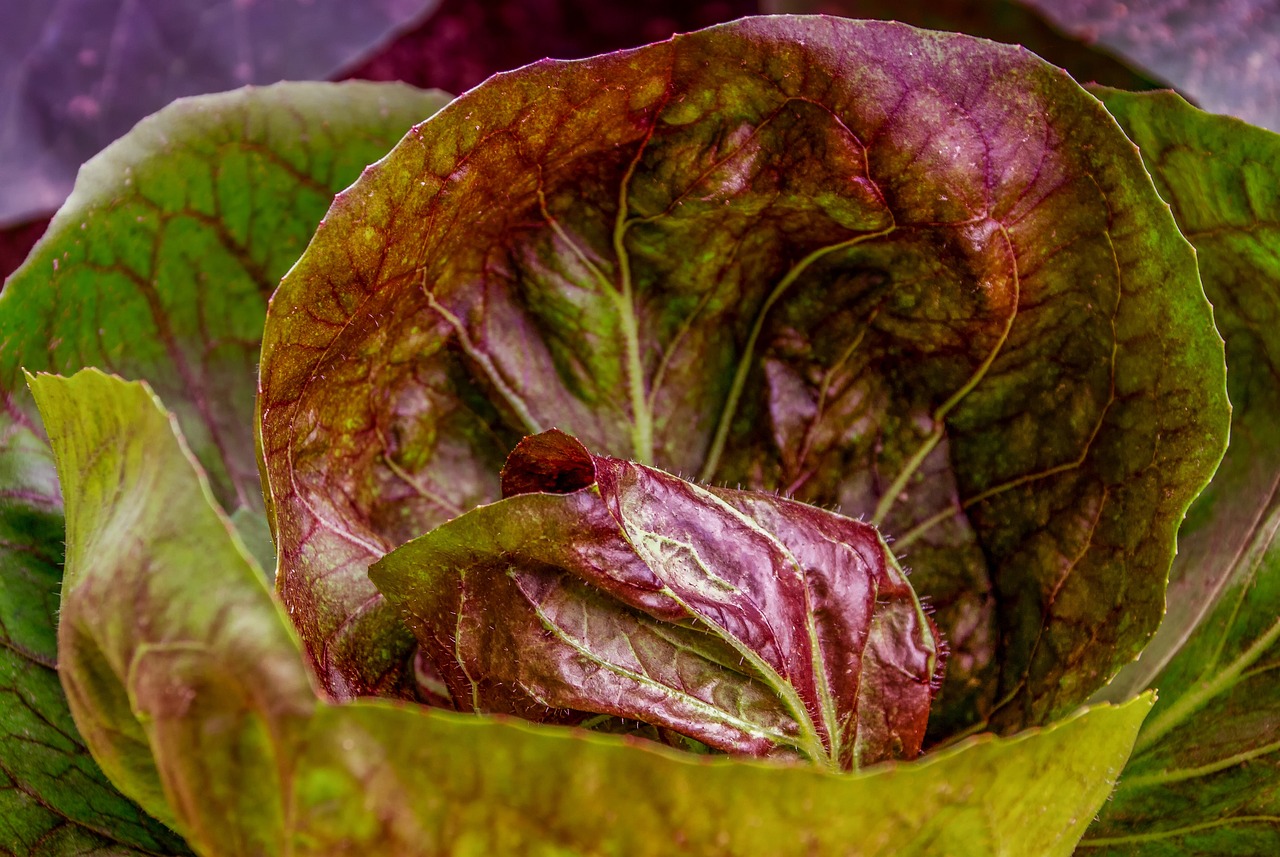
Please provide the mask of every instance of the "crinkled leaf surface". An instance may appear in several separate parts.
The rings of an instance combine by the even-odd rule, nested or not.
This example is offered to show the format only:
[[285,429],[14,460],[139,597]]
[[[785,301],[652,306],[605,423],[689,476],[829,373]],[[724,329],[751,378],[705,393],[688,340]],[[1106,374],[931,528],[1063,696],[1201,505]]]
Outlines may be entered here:
[[939,641],[905,577],[873,527],[823,510],[757,492],[710,490],[634,462],[593,455],[575,439],[554,429],[522,440],[502,469],[503,501],[471,511],[390,553],[370,569],[370,577],[415,632],[423,655],[444,680],[458,710],[513,713],[539,721],[604,714],[671,729],[725,752],[762,756],[788,754],[846,770],[896,758],[914,758],[920,750],[938,672]]
[[1139,71],[1131,68],[1105,51],[1065,34],[1034,10],[1017,0],[826,0],[762,0],[762,10],[771,13],[817,13],[868,19],[891,20],[929,29],[950,30],[1006,43],[1022,45],[1048,61],[1069,71],[1076,80],[1133,90],[1160,88],[1166,85]]
[[339,698],[401,686],[413,647],[365,574],[382,554],[499,493],[494,473],[520,437],[556,425],[600,452],[716,482],[775,490],[875,522],[906,556],[916,590],[931,598],[953,654],[933,725],[939,735],[989,720],[1008,730],[1067,712],[1135,655],[1159,620],[1176,525],[1221,456],[1228,421],[1222,352],[1192,257],[1133,149],[1100,105],[1062,73],[1021,49],[888,23],[780,16],[744,20],[639,49],[576,63],[542,63],[489,80],[422,125],[336,202],[324,226],[275,296],[264,337],[260,430],[282,564],[277,583],[327,688]]
[[1212,484],[1194,505],[1183,527],[1169,589],[1169,613],[1147,652],[1107,690],[1118,699],[1151,684],[1160,689],[1159,701],[1119,790],[1090,835],[1095,847],[1115,854],[1267,854],[1280,850],[1280,547],[1280,337],[1280,136],[1233,119],[1202,113],[1171,94],[1134,95],[1105,90],[1099,93],[1143,152],[1158,186],[1198,253],[1205,286],[1227,344],[1229,390],[1234,406],[1230,448]]
[[1114,783],[1151,701],[1098,707],[1051,727],[1006,739],[983,736],[917,763],[883,766],[859,775],[834,775],[811,766],[689,756],[613,737],[371,700],[338,705],[316,699],[296,637],[180,440],[174,421],[145,387],[86,370],[69,380],[40,375],[32,382],[56,450],[68,513],[67,571],[61,606],[60,645],[77,722],[114,780],[156,815],[171,818],[200,853],[221,855],[445,854],[576,855],[840,855],[1067,855]]
[[1233,115],[1280,132],[1280,9],[1273,0],[1140,0],[1121,4],[1112,0],[1019,0],[1045,15],[1065,32],[1099,44],[1168,81],[1209,110]]
[[433,10],[436,0],[383,0],[355,4],[342,0],[256,0],[169,0],[159,4],[111,0],[62,0],[56,3],[18,2],[6,4],[5,26],[0,32],[0,150],[0,224],[16,222],[57,209],[71,189],[78,167],[129,129],[135,122],[179,97],[283,80],[323,78],[359,57],[394,30]]
[[[386,84],[290,84],[181,101],[149,119],[84,167],[76,190],[26,264],[7,281],[0,299],[0,574],[0,635],[4,642],[6,696],[0,698],[0,720],[29,737],[0,742],[0,766],[45,828],[65,823],[132,836],[128,814],[108,824],[102,816],[124,813],[106,796],[112,793],[73,732],[54,669],[54,621],[64,535],[54,463],[19,367],[67,371],[93,364],[149,380],[170,399],[223,503],[235,510],[247,534],[265,530],[252,436],[254,377],[267,296],[299,252],[333,196],[417,121],[444,103],[444,96]],[[137,847],[161,849],[174,839],[154,830]],[[0,830],[0,844],[34,841],[27,834]],[[272,549],[258,537],[259,553],[268,558]],[[80,772],[58,778],[61,769]]]

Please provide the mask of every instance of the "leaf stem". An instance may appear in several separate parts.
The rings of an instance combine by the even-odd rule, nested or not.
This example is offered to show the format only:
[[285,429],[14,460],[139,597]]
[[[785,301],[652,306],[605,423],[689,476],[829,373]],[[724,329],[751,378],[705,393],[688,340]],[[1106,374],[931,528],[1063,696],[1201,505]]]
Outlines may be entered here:
[[1170,784],[1213,774],[1254,759],[1280,751],[1280,740],[1265,745],[1246,750],[1201,766],[1170,770],[1165,770],[1150,774],[1128,777],[1124,779],[1123,784],[1126,789],[1139,789]]
[[649,140],[647,136],[630,163],[620,184],[613,235],[613,247],[618,267],[618,298],[627,358],[628,383],[632,410],[632,441],[635,460],[643,464],[652,464],[654,460],[653,431],[653,417],[644,382],[639,336],[639,324],[635,309],[630,259],[625,244],[625,237],[631,221],[627,220],[629,183]]
[[1260,815],[1250,815],[1221,818],[1206,822],[1169,829],[1123,836],[1086,839],[1080,841],[1077,848],[1092,848],[1151,842],[1236,824],[1280,824],[1280,816]]
[[1228,666],[1215,674],[1211,679],[1199,682],[1151,721],[1149,727],[1142,730],[1134,748],[1134,756],[1142,754],[1215,697],[1229,689],[1238,681],[1244,671],[1259,659],[1280,637],[1280,619],[1277,619],[1261,636]]

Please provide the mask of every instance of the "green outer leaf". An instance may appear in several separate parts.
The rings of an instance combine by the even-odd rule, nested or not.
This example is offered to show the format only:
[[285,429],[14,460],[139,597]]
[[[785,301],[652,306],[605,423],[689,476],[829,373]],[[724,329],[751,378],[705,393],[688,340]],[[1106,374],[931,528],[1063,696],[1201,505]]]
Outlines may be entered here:
[[906,555],[915,589],[931,598],[953,653],[932,726],[936,738],[989,722],[1006,731],[1071,711],[1136,654],[1158,624],[1177,523],[1220,459],[1228,420],[1222,351],[1188,246],[1133,149],[1106,112],[1064,74],[1019,48],[877,22],[787,16],[749,19],[581,63],[541,63],[489,80],[419,127],[336,203],[273,303],[264,337],[260,429],[282,560],[278,585],[326,685],[338,697],[381,691],[405,671],[411,639],[389,648],[397,623],[364,573],[384,552],[497,495],[493,473],[520,436],[556,425],[602,453],[755,489],[773,489],[877,523]]
[[1280,219],[1280,135],[1193,108],[1172,93],[1132,94],[1100,89],[1099,95],[1140,148],[1158,187],[1198,254],[1205,287],[1227,346],[1229,392],[1234,405],[1230,448],[1213,482],[1193,506],[1179,534],[1179,554],[1172,570],[1167,617],[1143,657],[1118,677],[1107,695],[1118,699],[1149,686],[1159,687],[1160,699],[1114,801],[1108,804],[1090,839],[1107,854],[1280,854],[1280,539]]
[[68,371],[90,364],[149,379],[173,402],[223,500],[238,509],[248,532],[261,528],[262,508],[251,428],[256,362],[268,295],[308,238],[332,197],[399,138],[405,129],[443,104],[446,96],[389,84],[288,84],[182,100],[151,117],[84,166],[74,192],[24,266],[8,280],[0,297],[0,643],[4,646],[0,703],[0,789],[11,783],[14,806],[0,805],[0,845],[25,853],[38,840],[56,853],[100,832],[118,839],[115,846],[174,853],[184,850],[178,840],[113,791],[73,731],[55,671],[55,613],[64,535],[54,463],[19,367]]
[[1006,739],[983,736],[919,764],[883,767],[855,777],[725,758],[712,762],[601,736],[370,700],[335,706],[315,698],[296,638],[161,404],[146,387],[87,370],[68,380],[42,375],[31,380],[54,444],[68,509],[68,551],[59,641],[77,722],[117,783],[158,816],[171,818],[201,854],[561,855],[818,855],[1066,855],[1109,791],[1151,701],[1096,708],[1052,727]]
[[56,656],[55,619],[61,578],[63,526],[61,514],[55,511],[40,512],[12,503],[0,508],[0,641],[0,855],[131,854],[188,854],[182,840],[153,820],[111,786],[87,752],[74,726],[54,665]]
[[7,406],[6,426],[34,416],[19,370],[68,372],[88,365],[146,380],[172,404],[222,504],[261,510],[261,493],[252,434],[254,380],[267,301],[281,276],[296,260],[333,197],[415,123],[439,109],[449,98],[393,83],[287,83],[179,100],[144,121],[81,168],[76,188],[24,265],[7,280],[0,300],[0,384]]

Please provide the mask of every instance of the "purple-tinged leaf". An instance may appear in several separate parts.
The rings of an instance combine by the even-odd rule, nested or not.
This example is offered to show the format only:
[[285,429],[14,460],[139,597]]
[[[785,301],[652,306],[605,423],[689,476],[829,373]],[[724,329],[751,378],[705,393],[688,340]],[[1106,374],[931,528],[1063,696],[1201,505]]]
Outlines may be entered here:
[[365,572],[381,555],[500,493],[494,473],[519,438],[558,425],[598,452],[719,483],[772,491],[870,520],[904,553],[953,651],[931,728],[938,737],[989,724],[1002,731],[1045,722],[1074,708],[1136,654],[1159,621],[1177,523],[1220,459],[1228,420],[1222,352],[1191,252],[1115,120],[1064,73],[1021,49],[885,23],[783,16],[741,21],[634,50],[574,63],[541,63],[489,80],[420,126],[336,202],[323,227],[275,296],[265,330],[261,382],[261,445],[281,563],[278,584],[328,690],[340,698],[398,687],[413,655]]
[[58,3],[18,2],[6,4],[5,26],[0,31],[0,115],[6,117],[0,135],[0,224],[15,223],[58,208],[71,189],[78,167],[138,122],[178,98],[280,81],[324,78],[361,56],[391,33],[434,9],[435,0],[379,0],[356,4],[341,0],[255,0],[167,0],[158,4],[124,0],[64,0]]
[[1125,89],[1144,90],[1168,87],[1164,83],[1128,66],[1104,50],[1064,33],[1035,11],[1018,0],[861,0],[762,0],[762,12],[825,14],[862,19],[890,20],[932,30],[947,30],[1021,46],[1067,71],[1080,83],[1094,82]]
[[707,489],[637,463],[593,454],[571,437],[554,430],[524,439],[512,453],[502,473],[503,500],[468,513],[390,553],[369,570],[374,582],[414,630],[425,656],[443,678],[460,710],[511,713],[535,720],[581,722],[586,715],[608,715],[670,729],[722,751],[756,755],[793,754],[843,770],[919,753],[940,668],[937,633],[874,527],[819,509],[761,493]]

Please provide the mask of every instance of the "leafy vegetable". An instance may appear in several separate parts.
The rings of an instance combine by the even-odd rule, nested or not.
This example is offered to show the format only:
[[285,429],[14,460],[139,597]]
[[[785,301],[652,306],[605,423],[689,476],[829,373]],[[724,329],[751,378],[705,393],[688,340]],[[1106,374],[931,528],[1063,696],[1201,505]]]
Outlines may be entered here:
[[588,714],[609,715],[671,729],[724,751],[763,756],[789,752],[839,769],[918,755],[939,666],[937,634],[875,528],[824,511],[756,492],[709,490],[632,462],[592,455],[577,441],[555,430],[522,440],[502,470],[504,501],[475,510],[398,549],[369,570],[373,582],[405,618],[459,710],[515,713],[532,720],[581,721]]
[[144,122],[82,169],[79,183],[45,238],[0,294],[0,565],[0,650],[6,694],[0,697],[0,723],[15,740],[0,742],[0,768],[11,785],[12,807],[0,813],[10,825],[0,843],[46,843],[53,852],[99,834],[147,852],[178,853],[173,835],[140,821],[97,770],[70,721],[55,670],[55,621],[65,533],[53,459],[19,367],[68,371],[93,364],[147,379],[167,396],[223,502],[266,560],[274,562],[264,522],[252,441],[252,392],[267,297],[323,215],[332,195],[403,134],[404,129],[444,103],[445,97],[395,85],[353,84],[291,84],[181,101]]
[[280,563],[278,586],[328,691],[336,697],[392,692],[412,697],[412,639],[366,577],[366,567],[408,540],[498,495],[498,463],[521,436],[557,425],[601,453],[842,509],[896,535],[954,653],[931,727],[940,738],[967,726],[1012,730],[1068,713],[1136,654],[1159,620],[1176,525],[1221,456],[1227,419],[1221,347],[1187,246],[1132,148],[1099,104],[1063,75],[1026,52],[972,39],[871,22],[784,17],[748,20],[585,62],[540,64],[494,79],[448,105],[344,193],[274,299],[266,326],[260,386],[261,441]]
[[1168,617],[1139,662],[1120,674],[1110,695],[1118,699],[1146,686],[1160,687],[1160,702],[1143,732],[1121,787],[1086,844],[1115,854],[1268,853],[1280,846],[1280,689],[1275,670],[1280,664],[1280,546],[1276,540],[1280,517],[1280,352],[1274,332],[1280,305],[1280,136],[1234,120],[1197,111],[1172,94],[1135,95],[1103,90],[1100,96],[1140,147],[1160,190],[1188,238],[1196,245],[1206,288],[1226,343],[1229,364],[1228,385],[1234,406],[1231,445],[1213,483],[1197,501],[1181,531],[1179,555],[1170,577]]
[[[745,21],[581,63],[541,63],[490,80],[420,124],[337,198],[300,259],[297,255],[331,194],[441,102],[407,90],[284,88],[178,105],[88,166],[72,206],[0,298],[0,643],[0,851],[240,854],[872,854],[1267,853],[1276,847],[1275,503],[1277,390],[1273,342],[1277,137],[1158,96],[1098,90],[1140,152],[1098,101],[1027,51],[890,24],[783,16]],[[154,382],[154,389],[93,371],[31,379],[52,444],[24,392],[19,367],[69,372],[89,363]],[[1211,488],[1191,506],[1222,455],[1228,418],[1222,348],[1196,264],[1227,340],[1234,444]],[[946,680],[924,733],[939,635],[952,641]],[[1171,564],[1168,619],[1144,656],[1132,664],[1160,618]],[[1102,696],[1127,702],[1077,709],[1122,667]],[[248,413],[261,333],[260,395]]]
[[917,766],[883,767],[869,774],[834,776],[816,768],[724,759],[709,762],[604,736],[555,731],[379,701],[332,705],[316,699],[294,635],[167,415],[149,390],[88,370],[68,380],[42,375],[31,382],[56,451],[67,504],[69,547],[59,635],[76,722],[115,782],[153,813],[174,823],[199,853],[220,855],[369,853],[434,854],[445,852],[665,855],[675,846],[687,853],[759,855],[837,853],[856,840],[867,854],[988,853],[1067,854],[1110,789],[1151,701],[1095,709],[1054,727],[1005,740],[984,736]]

